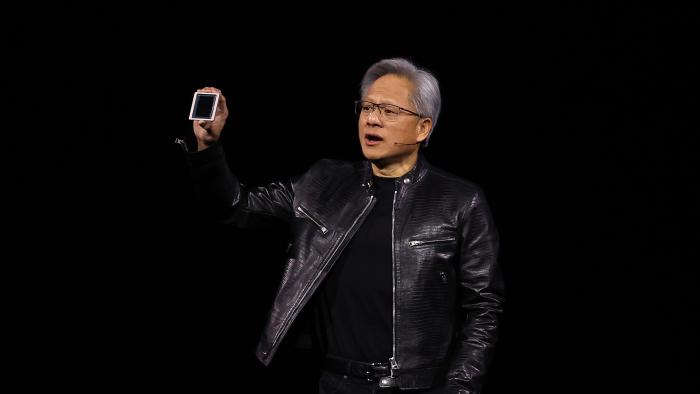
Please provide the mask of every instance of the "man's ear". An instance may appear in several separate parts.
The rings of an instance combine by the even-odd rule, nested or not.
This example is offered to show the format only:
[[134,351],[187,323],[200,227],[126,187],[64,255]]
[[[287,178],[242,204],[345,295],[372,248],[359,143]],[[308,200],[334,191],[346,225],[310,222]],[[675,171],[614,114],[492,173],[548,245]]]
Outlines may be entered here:
[[423,118],[419,120],[419,121],[416,127],[416,142],[422,142],[426,140],[429,135],[432,128],[432,118]]

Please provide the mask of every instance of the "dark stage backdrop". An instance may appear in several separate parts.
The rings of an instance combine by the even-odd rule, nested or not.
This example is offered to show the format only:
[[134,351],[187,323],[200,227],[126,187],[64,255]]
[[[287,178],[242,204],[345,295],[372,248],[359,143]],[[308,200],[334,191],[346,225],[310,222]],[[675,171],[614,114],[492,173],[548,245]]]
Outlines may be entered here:
[[364,70],[382,57],[404,56],[433,71],[442,84],[444,108],[426,155],[433,164],[480,184],[486,192],[501,234],[501,258],[507,285],[507,301],[501,339],[484,393],[658,392],[697,393],[698,229],[697,101],[694,35],[697,13],[691,9],[612,5],[584,6],[482,5],[436,12],[399,3],[376,3],[336,11],[286,6],[254,7],[249,10],[167,4],[154,11],[105,6],[91,9],[62,5],[46,11],[27,10],[10,18],[5,36],[12,59],[4,84],[15,94],[5,98],[20,119],[6,119],[7,149],[13,164],[11,178],[14,253],[6,280],[19,289],[11,292],[11,324],[18,334],[17,370],[29,383],[84,389],[150,389],[239,392],[251,384],[257,392],[314,391],[313,357],[291,348],[284,349],[269,369],[255,361],[254,349],[280,278],[287,233],[285,229],[242,231],[212,224],[199,216],[184,155],[173,141],[192,132],[187,117],[193,91],[206,85],[222,88],[231,112],[222,141],[232,170],[248,185],[260,184],[298,174],[320,158],[361,160],[352,105]]

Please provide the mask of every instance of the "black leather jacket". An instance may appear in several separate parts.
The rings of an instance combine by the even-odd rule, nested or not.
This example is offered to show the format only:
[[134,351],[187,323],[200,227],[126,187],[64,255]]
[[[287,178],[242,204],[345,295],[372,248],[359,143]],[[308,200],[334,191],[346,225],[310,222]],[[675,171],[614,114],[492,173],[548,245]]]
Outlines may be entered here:
[[[400,388],[425,388],[437,385],[446,379],[455,392],[474,393],[479,391],[488,361],[496,341],[498,323],[503,301],[503,285],[497,261],[497,233],[482,191],[475,185],[429,165],[421,155],[415,167],[397,180],[392,219],[393,263],[393,368]],[[264,364],[268,365],[289,328],[321,283],[375,203],[369,162],[352,163],[328,160],[320,160],[305,173],[286,182],[273,183],[264,187],[250,188],[241,185],[229,170],[221,144],[217,144],[208,149],[189,155],[196,190],[208,207],[214,207],[219,220],[243,227],[274,216],[288,222],[293,236],[283,276],[265,328],[258,345],[257,356]]]

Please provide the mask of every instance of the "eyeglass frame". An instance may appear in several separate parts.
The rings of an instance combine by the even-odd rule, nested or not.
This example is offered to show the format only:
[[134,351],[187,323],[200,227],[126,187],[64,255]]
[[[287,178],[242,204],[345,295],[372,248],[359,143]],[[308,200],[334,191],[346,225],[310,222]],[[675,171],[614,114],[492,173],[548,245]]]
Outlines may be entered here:
[[366,100],[354,100],[355,110],[358,116],[364,113],[361,109],[358,114],[357,111],[358,104],[364,103],[368,103],[372,105],[372,110],[366,114],[368,115],[372,113],[377,109],[379,109],[379,112],[384,119],[391,119],[393,118],[386,117],[384,113],[383,108],[390,106],[398,108],[399,110],[418,117],[423,119],[423,116],[417,113],[394,104],[384,103],[376,103]]

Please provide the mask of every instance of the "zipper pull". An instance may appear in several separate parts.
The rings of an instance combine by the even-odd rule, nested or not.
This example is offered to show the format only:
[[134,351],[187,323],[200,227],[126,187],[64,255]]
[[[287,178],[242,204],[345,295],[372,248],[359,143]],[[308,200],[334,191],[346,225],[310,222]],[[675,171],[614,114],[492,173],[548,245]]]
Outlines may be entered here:
[[391,368],[390,372],[390,376],[381,377],[378,384],[380,388],[388,388],[397,386],[395,371],[398,367],[397,363],[394,357],[390,357],[390,362]]
[[394,370],[397,370],[398,368],[398,364],[395,359],[396,358],[392,356],[390,359],[391,371],[391,376],[394,376]]
[[188,154],[189,150],[184,139],[178,138],[176,138],[174,142],[177,144],[179,144],[184,152]]

